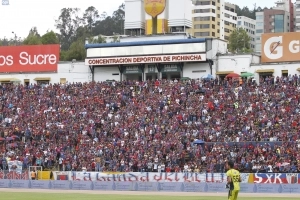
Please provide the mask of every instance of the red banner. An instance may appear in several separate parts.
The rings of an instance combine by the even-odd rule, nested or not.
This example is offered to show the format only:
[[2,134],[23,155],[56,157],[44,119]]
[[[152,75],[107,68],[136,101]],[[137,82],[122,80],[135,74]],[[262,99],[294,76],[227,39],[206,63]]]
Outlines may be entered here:
[[28,171],[23,171],[20,173],[19,173],[15,171],[0,171],[0,179],[14,179],[23,180],[27,180],[29,179],[29,175]]
[[60,45],[56,44],[54,45],[42,45],[20,46],[0,46],[0,73],[8,73],[37,72],[57,72],[57,65],[59,61]]

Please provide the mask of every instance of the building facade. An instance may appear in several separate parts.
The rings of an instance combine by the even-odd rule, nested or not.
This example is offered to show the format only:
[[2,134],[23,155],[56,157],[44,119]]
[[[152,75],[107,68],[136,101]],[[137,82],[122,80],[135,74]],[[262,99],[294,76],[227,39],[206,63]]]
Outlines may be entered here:
[[294,30],[294,6],[291,1],[292,0],[281,0],[276,2],[276,6],[271,9],[264,9],[264,10],[260,12],[256,12],[256,21],[255,42],[255,48],[256,52],[261,52],[261,35],[264,33],[274,33],[289,32],[293,32]]
[[295,32],[287,32],[283,33],[270,33],[262,34],[262,50],[261,55],[246,55],[248,54],[240,55],[219,55],[217,59],[218,61],[216,65],[217,73],[222,75],[234,72],[239,74],[243,72],[249,72],[254,74],[254,78],[259,82],[260,78],[271,77],[289,77],[295,75],[300,75],[300,58],[299,60],[300,52],[300,48],[299,44],[300,38],[300,34]]
[[125,23],[124,28],[131,36],[140,35],[152,35],[170,33],[187,32],[187,28],[188,29],[192,28],[192,0],[176,0],[176,2],[167,0],[156,1],[146,0],[125,0]]
[[192,12],[193,20],[193,36],[200,38],[204,37],[208,38],[209,37],[217,38],[228,41],[230,33],[236,28],[237,21],[236,6],[233,4],[228,3],[223,0],[193,0],[194,7]]
[[295,12],[295,30],[296,32],[300,32],[300,0],[296,0],[295,5],[295,10],[294,8]]
[[237,19],[237,28],[243,28],[247,33],[250,38],[250,45],[251,49],[255,50],[255,32],[256,20],[243,16],[238,16]]
[[158,36],[153,37],[155,40],[150,40],[148,35],[144,40],[133,38],[130,40],[126,38],[127,42],[99,44],[86,44],[87,56],[85,63],[91,69],[93,80],[97,81],[114,80],[118,81],[127,80],[136,80],[140,81],[160,79],[180,79],[184,77],[188,77],[193,79],[200,78],[209,74],[214,74],[214,59],[218,53],[225,53],[227,49],[227,43],[218,39],[193,38],[187,39],[176,39],[172,36]]

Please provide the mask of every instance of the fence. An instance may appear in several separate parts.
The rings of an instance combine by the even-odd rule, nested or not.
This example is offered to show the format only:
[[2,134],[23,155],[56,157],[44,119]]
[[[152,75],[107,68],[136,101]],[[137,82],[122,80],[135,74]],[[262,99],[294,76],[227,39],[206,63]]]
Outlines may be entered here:
[[[194,183],[224,183],[228,180],[225,173],[163,173],[141,172],[128,172],[124,173],[116,172],[94,172],[72,171],[38,171],[37,180],[57,180],[80,181],[90,181],[113,182],[157,182],[161,183],[170,182],[187,183],[185,182]],[[296,173],[241,173],[242,183],[276,184],[300,184],[300,174]],[[18,172],[14,171],[0,171],[0,180],[6,179],[13,180],[30,180],[29,172],[27,171]]]
[[[18,180],[2,179],[0,182],[0,188],[13,188],[36,189],[48,189],[71,190],[87,190],[110,191],[153,191],[176,192],[214,192],[225,193],[229,191],[225,187],[225,183],[213,183],[181,182],[122,182],[85,181],[81,181],[49,180],[45,181],[33,180]],[[241,183],[241,193],[300,193],[300,184],[261,184]]]
[[[143,172],[139,173],[133,172],[134,173],[92,172],[62,172],[56,171],[48,172],[44,171],[39,175],[42,180],[30,180],[28,171],[23,171],[20,173],[12,171],[0,171],[0,188],[16,188],[51,189],[74,190],[98,190],[103,191],[107,190],[124,191],[160,191],[195,192],[227,192],[225,185],[227,179],[226,174],[222,173],[151,173]],[[296,173],[258,173],[254,174],[250,173],[241,174],[242,179],[241,188],[241,192],[248,193],[300,193],[300,174]]]

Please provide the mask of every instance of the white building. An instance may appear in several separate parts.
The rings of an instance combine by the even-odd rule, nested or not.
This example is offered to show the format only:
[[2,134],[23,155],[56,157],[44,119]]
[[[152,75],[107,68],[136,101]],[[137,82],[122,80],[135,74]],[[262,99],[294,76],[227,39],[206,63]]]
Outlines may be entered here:
[[256,20],[243,16],[238,16],[237,19],[237,28],[243,28],[247,33],[250,38],[250,46],[255,52],[255,32]]
[[85,64],[90,67],[93,74],[93,81],[116,80],[116,81],[127,80],[138,80],[143,81],[151,79],[179,79],[183,77],[196,78],[200,78],[208,74],[215,74],[214,64],[214,60],[218,53],[225,53],[227,50],[227,42],[216,39],[200,39],[192,38],[188,39],[185,34],[179,34],[173,35],[147,37],[142,37],[124,38],[128,42],[99,44],[90,44],[86,45],[87,51],[87,56]]
[[265,78],[263,77],[270,76],[279,77],[291,75],[296,75],[294,74],[300,75],[300,70],[299,63],[277,63],[261,64],[260,59],[260,55],[250,54],[245,54],[231,55],[219,55],[216,69],[217,69],[216,73],[219,77],[224,78],[227,74],[231,73],[235,73],[240,74],[243,72],[249,72],[254,74],[254,78],[259,84],[260,77]]
[[12,83],[29,85],[27,84],[39,84],[60,83],[64,84],[65,83],[88,82],[92,81],[92,75],[91,71],[89,67],[85,66],[84,62],[80,62],[75,61],[71,62],[59,62],[57,65],[57,72],[53,73],[47,72],[49,73],[33,73],[35,72],[29,73],[1,73],[0,76],[0,83],[3,84]]

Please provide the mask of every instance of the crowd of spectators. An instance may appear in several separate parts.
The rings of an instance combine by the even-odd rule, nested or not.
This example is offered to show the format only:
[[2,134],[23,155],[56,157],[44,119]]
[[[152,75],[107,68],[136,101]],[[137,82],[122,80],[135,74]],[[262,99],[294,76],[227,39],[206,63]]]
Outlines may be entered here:
[[[54,168],[60,170],[119,171],[214,172],[224,172],[224,161],[229,160],[235,160],[239,169],[243,172],[300,172],[300,119],[299,115],[300,107],[300,77],[295,75],[287,77],[269,77],[261,78],[259,86],[253,81],[244,79],[241,85],[239,81],[231,80],[164,80],[148,81],[144,82],[126,81],[118,82],[50,84],[46,86],[38,85],[2,85],[0,89],[0,119],[1,123],[0,134],[0,168],[6,170],[8,161],[18,160],[23,162],[23,169],[33,166],[42,166],[49,169]],[[193,144],[196,139],[204,141],[204,144]]]

